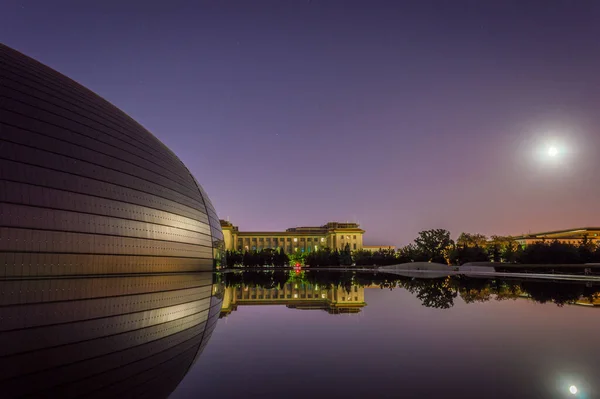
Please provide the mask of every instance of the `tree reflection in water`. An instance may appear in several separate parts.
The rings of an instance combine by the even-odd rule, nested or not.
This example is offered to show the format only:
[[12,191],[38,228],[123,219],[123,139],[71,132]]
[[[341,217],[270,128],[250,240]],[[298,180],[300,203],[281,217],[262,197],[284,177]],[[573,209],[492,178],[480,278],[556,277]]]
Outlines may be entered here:
[[454,300],[457,296],[457,292],[453,290],[449,283],[448,279],[443,280],[439,279],[427,280],[429,279],[413,279],[415,280],[405,281],[400,284],[401,286],[416,296],[421,301],[424,306],[433,308],[446,309],[451,308],[454,304]]
[[285,283],[308,284],[326,289],[335,288],[344,288],[346,292],[351,292],[353,286],[386,289],[405,289],[419,299],[424,307],[448,309],[454,306],[457,295],[467,304],[491,301],[515,300],[519,298],[531,300],[540,303],[553,303],[559,306],[572,304],[600,306],[600,285],[595,285],[590,282],[561,281],[525,279],[499,279],[475,278],[463,276],[450,276],[442,278],[422,278],[406,277],[382,273],[373,273],[342,271],[310,271],[304,272],[255,271],[251,272],[239,272],[227,274],[225,280],[225,286],[275,288],[282,287]]

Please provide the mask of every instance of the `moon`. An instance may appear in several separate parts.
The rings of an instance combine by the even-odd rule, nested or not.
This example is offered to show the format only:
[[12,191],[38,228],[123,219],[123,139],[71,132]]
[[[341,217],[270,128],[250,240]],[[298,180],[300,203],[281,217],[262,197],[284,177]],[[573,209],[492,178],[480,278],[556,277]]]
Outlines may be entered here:
[[574,395],[577,394],[578,390],[576,386],[572,385],[569,388],[569,392]]
[[557,147],[556,147],[553,146],[548,149],[548,155],[551,157],[556,157],[558,155],[558,151],[559,152]]

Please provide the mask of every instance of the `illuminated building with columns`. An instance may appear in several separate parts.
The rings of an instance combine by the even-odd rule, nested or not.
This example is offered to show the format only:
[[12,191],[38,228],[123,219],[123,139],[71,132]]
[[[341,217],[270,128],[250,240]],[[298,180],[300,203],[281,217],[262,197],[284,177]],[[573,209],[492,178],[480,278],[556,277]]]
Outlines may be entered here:
[[347,244],[352,251],[363,249],[363,235],[365,231],[356,223],[350,223],[330,222],[322,226],[314,227],[300,227],[290,228],[282,232],[241,232],[238,227],[227,221],[221,220],[221,227],[224,235],[225,249],[246,251],[283,248],[286,253],[303,252],[310,252],[325,248],[344,250]]

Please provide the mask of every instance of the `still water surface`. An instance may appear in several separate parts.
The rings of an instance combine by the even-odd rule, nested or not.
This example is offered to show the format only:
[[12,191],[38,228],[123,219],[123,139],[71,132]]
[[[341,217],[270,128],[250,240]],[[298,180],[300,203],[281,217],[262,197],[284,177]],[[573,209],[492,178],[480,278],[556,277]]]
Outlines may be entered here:
[[314,273],[291,277],[274,274],[270,278],[252,273],[227,277],[221,318],[205,351],[171,397],[258,398],[282,397],[315,398],[600,398],[600,308],[589,305],[600,304],[599,287],[587,284],[465,279],[465,278],[418,280],[407,278],[395,282],[393,277],[352,276],[348,274]]
[[62,278],[0,279],[0,397],[101,398],[400,398],[600,398],[600,305],[600,286],[587,282],[580,283],[525,280],[490,280],[460,277],[423,279],[382,274],[314,271],[310,272],[255,272],[216,274],[208,273]]

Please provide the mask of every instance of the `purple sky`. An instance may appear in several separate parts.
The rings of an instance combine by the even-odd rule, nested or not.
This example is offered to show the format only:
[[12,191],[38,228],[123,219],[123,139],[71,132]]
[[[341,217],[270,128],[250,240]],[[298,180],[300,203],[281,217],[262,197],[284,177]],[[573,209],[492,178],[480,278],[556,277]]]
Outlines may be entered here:
[[[218,1],[194,2],[106,1],[99,2],[6,0],[0,13],[0,41],[70,76],[107,99],[144,125],[181,157],[208,192],[219,214],[245,230],[282,229],[299,225],[319,225],[331,220],[358,221],[367,231],[366,244],[406,244],[419,230],[438,227],[450,229],[456,237],[461,231],[508,234],[600,224],[598,200],[600,190],[600,1],[414,1],[410,6],[398,1]],[[544,154],[552,144],[561,151],[554,160]]]

